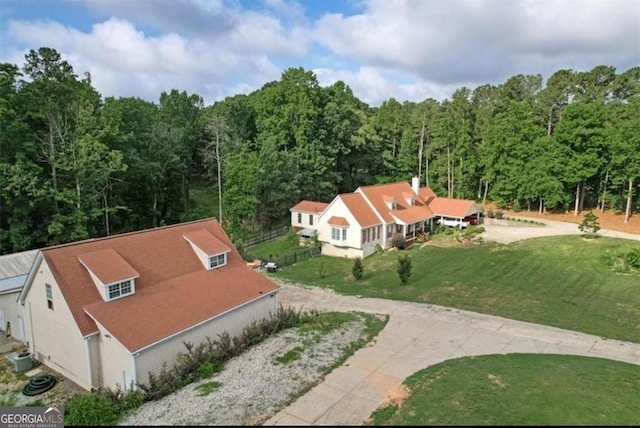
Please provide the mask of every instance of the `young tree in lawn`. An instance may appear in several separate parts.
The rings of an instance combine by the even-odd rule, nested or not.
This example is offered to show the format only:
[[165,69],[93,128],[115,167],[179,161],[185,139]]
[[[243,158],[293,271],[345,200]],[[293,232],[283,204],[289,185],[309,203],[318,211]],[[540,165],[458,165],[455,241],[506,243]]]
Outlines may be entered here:
[[402,284],[407,284],[412,273],[412,263],[411,259],[409,255],[398,256],[397,272],[399,276],[400,280]]
[[362,261],[360,257],[356,257],[354,260],[352,267],[352,273],[353,277],[357,280],[361,279],[363,275],[363,268]]
[[578,226],[579,230],[585,233],[587,237],[594,237],[600,228],[598,218],[592,211],[588,211],[590,212],[586,213],[580,225]]

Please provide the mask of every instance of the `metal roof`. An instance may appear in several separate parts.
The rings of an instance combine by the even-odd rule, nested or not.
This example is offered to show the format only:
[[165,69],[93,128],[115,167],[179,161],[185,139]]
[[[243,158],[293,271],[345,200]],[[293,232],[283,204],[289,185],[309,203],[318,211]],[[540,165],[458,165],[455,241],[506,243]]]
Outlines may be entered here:
[[32,266],[38,251],[39,250],[30,250],[27,251],[0,256],[0,280],[28,274]]

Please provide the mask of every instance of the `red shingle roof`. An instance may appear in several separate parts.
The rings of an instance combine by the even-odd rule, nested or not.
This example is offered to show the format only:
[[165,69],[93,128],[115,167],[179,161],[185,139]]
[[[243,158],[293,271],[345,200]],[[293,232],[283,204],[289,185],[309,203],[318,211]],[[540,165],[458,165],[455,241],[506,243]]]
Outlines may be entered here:
[[426,209],[422,206],[412,206],[402,210],[394,210],[390,211],[391,216],[392,215],[403,223],[407,224],[411,224],[426,220],[435,216],[431,211]]
[[355,218],[359,225],[363,228],[381,224],[381,221],[369,205],[362,196],[361,194],[355,193],[349,193],[347,194],[342,194],[338,195],[348,209]]
[[328,203],[312,201],[307,200],[303,200],[290,209],[290,211],[298,211],[310,213],[320,213],[324,211],[329,204]]
[[328,220],[328,224],[335,226],[346,227],[350,226],[349,225],[348,221],[343,217],[333,216]]
[[[396,201],[396,211],[402,211],[412,207],[412,218],[417,216],[424,219],[433,217],[432,212],[424,204],[420,198],[415,198],[415,205],[409,205],[404,197],[416,194],[412,190],[410,183],[404,182],[392,183],[367,186],[360,187],[356,192],[360,191],[371,203],[375,209],[382,217],[386,223],[395,223],[394,218],[390,215],[391,210],[385,202],[390,200],[390,197],[394,197]],[[424,212],[424,216],[417,215],[420,209]]]
[[210,256],[230,251],[230,248],[214,236],[208,231],[204,229],[197,230],[185,233],[183,237],[195,245],[207,255]]
[[81,263],[87,268],[105,285],[110,284],[127,279],[138,277],[139,273],[112,248],[105,249],[81,254],[77,256]]
[[[277,291],[280,287],[266,277],[248,268],[226,234],[214,218],[192,222],[43,249],[42,253],[52,272],[83,336],[99,331],[93,318],[102,325],[130,351],[134,351],[193,326],[263,295]],[[141,275],[135,282],[136,294],[109,302],[104,302],[85,268],[78,260],[78,256],[113,249]],[[205,230],[231,250],[227,255],[227,265],[218,269],[206,270],[183,235]]]
[[473,200],[453,199],[448,198],[434,197],[429,204],[429,208],[437,215],[450,217],[463,218],[482,211]]

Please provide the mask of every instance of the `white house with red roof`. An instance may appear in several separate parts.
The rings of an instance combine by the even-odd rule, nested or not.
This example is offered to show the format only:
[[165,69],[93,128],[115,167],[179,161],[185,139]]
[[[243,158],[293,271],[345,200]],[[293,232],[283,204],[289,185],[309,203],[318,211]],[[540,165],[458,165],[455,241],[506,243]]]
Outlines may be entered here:
[[329,205],[328,203],[304,200],[303,200],[290,209],[291,215],[291,224],[299,235],[306,237],[310,237],[314,233],[317,228],[319,217]]
[[[322,245],[322,253],[327,255],[353,257],[366,257],[374,253],[377,246],[386,249],[391,248],[393,236],[400,233],[410,243],[422,234],[431,231],[434,222],[452,221],[460,227],[466,224],[464,220],[472,216],[478,217],[482,210],[474,201],[439,197],[428,187],[420,187],[418,178],[414,177],[411,184],[407,182],[400,182],[358,187],[354,193],[337,195],[320,214],[315,224],[318,232],[318,238]],[[308,204],[312,201],[302,201]]]
[[214,218],[52,247],[40,250],[18,299],[26,318],[26,341],[35,358],[88,390],[100,387],[120,389],[147,383],[149,372],[158,373],[164,364],[171,366],[178,354],[186,351],[184,342],[196,344],[208,337],[215,339],[225,331],[233,336],[239,333],[249,324],[275,314],[277,310],[277,294],[280,287],[266,277],[247,267],[227,235]]

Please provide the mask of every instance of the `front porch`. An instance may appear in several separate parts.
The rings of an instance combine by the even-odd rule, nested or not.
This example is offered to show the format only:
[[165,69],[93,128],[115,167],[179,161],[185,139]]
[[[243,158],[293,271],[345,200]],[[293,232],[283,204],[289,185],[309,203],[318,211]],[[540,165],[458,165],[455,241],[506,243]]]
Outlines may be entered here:
[[428,236],[432,229],[432,225],[430,220],[426,220],[410,224],[396,224],[396,233],[404,236],[407,245],[410,245],[419,238],[424,240],[428,239]]

